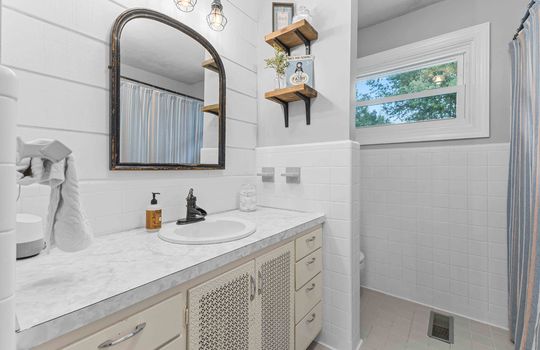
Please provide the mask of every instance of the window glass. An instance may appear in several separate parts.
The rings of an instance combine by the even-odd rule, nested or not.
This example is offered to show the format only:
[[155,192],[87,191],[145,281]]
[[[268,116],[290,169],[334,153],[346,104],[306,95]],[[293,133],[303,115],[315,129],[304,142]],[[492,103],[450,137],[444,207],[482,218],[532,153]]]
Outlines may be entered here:
[[382,125],[390,125],[411,123],[438,120],[444,120],[456,118],[457,114],[457,93],[446,94],[399,101],[367,106],[356,106],[356,127],[358,128]]
[[449,62],[451,63],[442,64],[406,72],[394,74],[366,80],[359,80],[356,85],[356,95],[357,101],[368,101],[382,98],[422,92],[423,91],[457,86],[458,66],[458,62]]

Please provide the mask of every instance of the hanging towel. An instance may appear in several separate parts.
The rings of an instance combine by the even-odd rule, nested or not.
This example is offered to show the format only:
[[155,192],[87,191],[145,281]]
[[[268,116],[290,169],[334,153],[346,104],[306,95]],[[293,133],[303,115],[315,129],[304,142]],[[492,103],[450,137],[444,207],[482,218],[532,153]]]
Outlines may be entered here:
[[48,249],[53,245],[64,251],[71,252],[83,250],[91,244],[93,236],[92,231],[81,205],[78,184],[78,180],[75,167],[75,157],[70,155],[56,163],[48,159],[35,157],[22,159],[17,165],[17,182],[21,185],[28,185],[36,183],[50,186],[51,188],[47,220],[47,225],[45,229],[45,239]]

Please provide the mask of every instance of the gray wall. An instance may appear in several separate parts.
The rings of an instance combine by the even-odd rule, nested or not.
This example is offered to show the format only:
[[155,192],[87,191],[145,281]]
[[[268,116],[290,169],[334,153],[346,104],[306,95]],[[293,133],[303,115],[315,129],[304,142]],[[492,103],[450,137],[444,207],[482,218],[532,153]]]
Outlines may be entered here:
[[402,144],[396,145],[366,146],[362,148],[415,147],[421,146],[494,143],[509,142],[510,134],[511,94],[511,64],[508,49],[508,45],[526,9],[529,0],[446,0],[403,16],[358,31],[358,57],[362,57],[471,26],[491,21],[491,138]]
[[[260,39],[258,46],[258,146],[272,146],[346,140],[350,139],[350,128],[353,112],[351,107],[354,66],[356,56],[357,0],[343,0],[338,7],[334,2],[325,0],[297,0],[296,6],[305,5],[311,10],[313,17],[313,24],[319,34],[319,39],[312,44],[312,53],[314,57],[314,74],[315,88],[319,93],[318,97],[312,100],[311,125],[306,125],[304,102],[290,103],[290,127],[285,129],[283,114],[281,106],[264,98],[264,93],[275,88],[273,69],[265,69],[264,59],[273,56],[273,48]],[[272,0],[260,0],[259,5],[258,37],[262,38],[272,30]],[[292,55],[304,55],[305,51],[303,45],[293,50]]]

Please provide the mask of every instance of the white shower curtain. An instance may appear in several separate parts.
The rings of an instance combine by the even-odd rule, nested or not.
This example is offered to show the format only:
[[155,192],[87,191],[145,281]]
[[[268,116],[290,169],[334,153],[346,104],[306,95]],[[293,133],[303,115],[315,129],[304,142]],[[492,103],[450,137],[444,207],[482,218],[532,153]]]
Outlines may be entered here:
[[122,163],[163,164],[200,164],[200,153],[203,143],[204,115],[202,111],[203,102],[193,98],[169,92],[126,79],[122,79],[120,89],[121,102],[120,109],[121,126],[120,131],[120,159]]
[[509,321],[511,334],[514,341],[516,350],[540,350],[540,254],[539,224],[540,212],[540,144],[540,99],[538,95],[540,86],[540,34],[539,11],[540,7],[536,4],[530,9],[530,16],[520,34],[511,44],[513,71],[513,107],[508,201],[508,252],[509,298]]

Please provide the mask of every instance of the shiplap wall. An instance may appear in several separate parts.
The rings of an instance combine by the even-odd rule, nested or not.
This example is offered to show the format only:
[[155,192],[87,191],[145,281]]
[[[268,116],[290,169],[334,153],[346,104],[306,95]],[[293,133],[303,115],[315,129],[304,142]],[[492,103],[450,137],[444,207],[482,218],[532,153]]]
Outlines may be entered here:
[[[184,13],[178,10],[172,1],[154,0],[104,0],[82,1],[60,0],[41,1],[31,0],[7,0],[2,3],[2,46],[1,63],[13,69],[20,79],[19,116],[17,134],[25,140],[40,138],[58,139],[72,149],[76,158],[83,202],[97,235],[142,226],[144,209],[149,203],[151,191],[162,191],[165,220],[172,220],[183,215],[184,199],[189,187],[194,187],[199,199],[199,205],[212,212],[237,208],[236,194],[242,183],[252,181],[255,173],[255,153],[257,126],[257,81],[256,62],[257,4],[250,0],[231,0],[223,2],[230,23],[224,32],[214,32],[207,27],[205,16],[209,12],[211,0],[199,0],[194,12]],[[175,18],[190,26],[208,38],[223,57],[227,75],[227,166],[225,171],[115,172],[108,171],[109,155],[109,74],[108,70],[110,30],[115,19],[121,12],[134,7],[142,7],[156,10]],[[41,186],[31,186],[23,190],[18,210],[41,215],[45,214],[48,203],[48,189]]]

